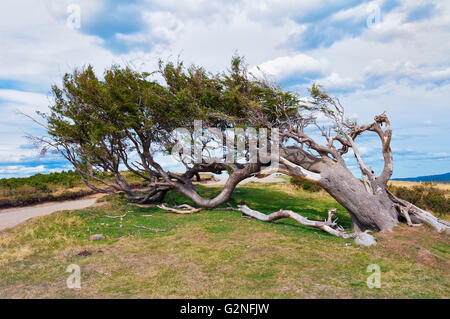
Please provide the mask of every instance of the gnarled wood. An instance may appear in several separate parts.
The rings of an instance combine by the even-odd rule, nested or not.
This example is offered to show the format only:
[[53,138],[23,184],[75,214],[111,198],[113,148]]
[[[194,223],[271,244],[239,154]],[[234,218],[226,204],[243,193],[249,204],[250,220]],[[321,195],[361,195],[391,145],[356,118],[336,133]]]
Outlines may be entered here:
[[435,229],[440,233],[445,231],[450,234],[450,224],[449,222],[436,217],[427,211],[423,210],[409,202],[405,200],[399,198],[392,194],[391,192],[387,191],[391,197],[393,202],[399,205],[401,210],[402,209],[408,208],[408,214],[409,214],[428,224]]
[[303,216],[290,210],[280,210],[271,214],[267,215],[251,209],[245,205],[239,205],[239,210],[246,215],[250,216],[256,219],[267,222],[272,222],[284,218],[291,218],[303,225],[320,229],[335,236],[336,236],[348,239],[349,238],[354,238],[358,235],[355,233],[351,234],[347,234],[341,227],[337,226],[336,222],[332,220],[332,213],[329,212],[329,218],[325,221],[314,221],[310,220]]
[[192,214],[200,211],[204,209],[202,208],[196,208],[191,206],[187,204],[183,204],[173,207],[168,207],[166,203],[160,204],[146,204],[128,203],[129,206],[133,206],[143,208],[152,208],[156,207],[164,210],[170,212],[180,214]]
[[[162,205],[157,205],[157,207],[166,211],[179,214],[192,214],[200,211],[204,209],[202,208],[196,208],[190,207],[190,209],[186,210],[179,209],[175,208],[168,207],[164,204],[160,204]],[[177,207],[184,207],[186,207],[183,205],[179,206]]]

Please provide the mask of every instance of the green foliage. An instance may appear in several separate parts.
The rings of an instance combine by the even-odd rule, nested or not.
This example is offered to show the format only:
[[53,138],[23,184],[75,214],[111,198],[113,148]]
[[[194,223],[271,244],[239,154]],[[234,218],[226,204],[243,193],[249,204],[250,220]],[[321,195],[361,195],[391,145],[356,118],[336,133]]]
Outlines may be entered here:
[[[140,148],[144,151],[154,147],[164,151],[169,151],[175,142],[171,136],[173,130],[180,127],[192,128],[194,120],[203,120],[205,125],[225,129],[231,127],[251,125],[257,127],[262,124],[255,122],[255,111],[266,113],[264,124],[274,119],[273,113],[282,105],[293,110],[284,113],[295,112],[299,100],[295,95],[276,86],[249,76],[244,60],[240,57],[233,57],[230,70],[224,73],[212,74],[197,66],[184,67],[182,63],[160,63],[158,70],[151,74],[117,66],[113,66],[105,71],[102,79],[98,77],[91,66],[76,70],[64,76],[62,86],[53,86],[52,91],[54,99],[50,114],[42,114],[48,127],[48,132],[53,142],[63,146],[63,152],[74,152],[67,157],[75,165],[88,172],[87,163],[97,169],[110,172],[116,170],[121,162],[125,162],[130,151]],[[155,73],[160,74],[158,80],[150,78]]]
[[298,189],[302,189],[311,192],[318,192],[323,189],[319,186],[311,182],[310,182],[298,177],[291,177],[290,182],[290,183]]
[[[4,208],[29,205],[42,202],[48,201],[67,200],[79,198],[94,193],[94,191],[87,187],[83,182],[79,174],[72,170],[45,174],[37,174],[29,177],[19,178],[8,178],[0,179],[0,208]],[[122,172],[128,182],[132,185],[140,186],[143,185],[142,179],[140,179],[128,172]],[[95,176],[103,178],[107,176],[110,177],[111,173],[103,173],[95,172]]]
[[66,171],[52,173],[48,174],[37,174],[29,177],[21,178],[6,178],[0,179],[0,188],[5,188],[10,190],[18,188],[22,186],[30,186],[35,188],[41,191],[49,191],[49,185],[54,185],[63,186],[69,188],[73,187],[81,182],[81,177],[75,172],[70,170]]
[[413,204],[426,210],[429,210],[435,213],[442,214],[448,214],[450,210],[450,199],[448,196],[448,191],[437,188],[434,184],[430,182],[426,182],[416,186],[410,187],[402,187],[389,185],[388,189],[396,196],[412,203]]

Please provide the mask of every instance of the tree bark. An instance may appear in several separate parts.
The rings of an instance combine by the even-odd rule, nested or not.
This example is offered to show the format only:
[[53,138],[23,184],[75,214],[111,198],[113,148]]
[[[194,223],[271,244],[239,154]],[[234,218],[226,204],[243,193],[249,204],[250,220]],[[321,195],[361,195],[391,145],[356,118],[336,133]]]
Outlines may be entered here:
[[273,222],[280,219],[285,218],[291,218],[303,225],[312,227],[320,229],[335,236],[346,238],[355,238],[358,234],[355,233],[351,234],[346,233],[342,228],[337,225],[336,220],[333,219],[336,210],[330,210],[328,214],[328,219],[324,221],[318,221],[310,220],[301,215],[290,210],[280,210],[271,214],[267,215],[251,209],[247,205],[238,206],[240,211],[246,215],[262,221],[269,222]]
[[384,185],[380,185],[374,193],[368,192],[362,182],[354,177],[348,169],[338,164],[334,164],[333,166],[321,172],[321,179],[317,184],[324,188],[330,195],[348,211],[352,219],[355,232],[362,232],[369,229],[379,231],[391,230],[398,224],[398,213],[393,202],[388,196]]

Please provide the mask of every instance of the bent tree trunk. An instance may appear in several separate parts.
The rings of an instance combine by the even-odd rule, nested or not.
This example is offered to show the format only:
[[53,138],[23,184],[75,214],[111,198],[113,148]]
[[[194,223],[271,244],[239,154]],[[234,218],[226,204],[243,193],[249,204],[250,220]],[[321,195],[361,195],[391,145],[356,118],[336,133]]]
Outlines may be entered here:
[[354,177],[344,164],[327,160],[321,163],[326,165],[315,166],[315,169],[320,168],[320,174],[310,171],[284,159],[284,166],[287,167],[277,170],[288,175],[302,178],[321,186],[339,203],[348,211],[351,216],[355,233],[361,233],[367,230],[384,231],[390,231],[401,221],[405,220],[409,226],[418,226],[424,223],[428,224],[434,228],[439,232],[450,232],[450,223],[440,219],[408,202],[392,195],[387,189],[387,181],[378,177],[371,180],[370,188],[363,182]]
[[321,178],[317,184],[324,188],[330,195],[348,211],[352,219],[355,232],[361,232],[369,229],[379,231],[391,230],[398,224],[398,213],[393,202],[388,196],[384,185],[380,185],[374,194],[367,192],[362,182],[354,177],[347,169],[336,164],[332,170],[326,170],[321,173]]

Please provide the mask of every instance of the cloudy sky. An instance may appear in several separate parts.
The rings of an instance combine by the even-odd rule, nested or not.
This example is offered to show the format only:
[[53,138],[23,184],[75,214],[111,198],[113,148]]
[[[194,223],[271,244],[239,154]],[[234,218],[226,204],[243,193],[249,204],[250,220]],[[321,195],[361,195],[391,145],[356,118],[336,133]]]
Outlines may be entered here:
[[[212,71],[220,71],[227,68],[234,52],[244,56],[252,69],[259,68],[287,89],[306,95],[306,89],[313,82],[321,84],[331,93],[340,98],[348,113],[363,123],[386,110],[390,116],[394,131],[393,146],[395,161],[394,178],[442,173],[450,171],[450,24],[450,0],[387,0],[371,1],[341,0],[182,0],[138,0],[130,1],[104,0],[1,0],[0,7],[0,177],[24,176],[40,172],[48,172],[71,168],[66,162],[57,156],[38,157],[38,152],[29,145],[23,135],[41,133],[38,127],[19,114],[18,110],[32,115],[36,110],[45,111],[49,103],[50,85],[59,83],[62,75],[77,66],[92,64],[99,74],[112,63],[130,63],[140,70],[153,70],[158,58],[177,60],[178,56],[186,62],[202,65]],[[377,140],[369,136],[361,140],[361,151],[368,164],[377,170],[382,164]]]

